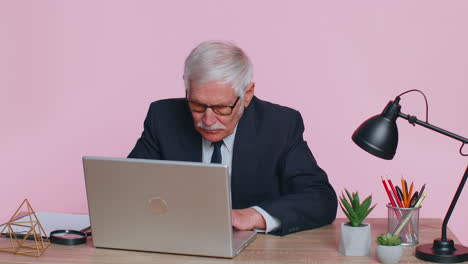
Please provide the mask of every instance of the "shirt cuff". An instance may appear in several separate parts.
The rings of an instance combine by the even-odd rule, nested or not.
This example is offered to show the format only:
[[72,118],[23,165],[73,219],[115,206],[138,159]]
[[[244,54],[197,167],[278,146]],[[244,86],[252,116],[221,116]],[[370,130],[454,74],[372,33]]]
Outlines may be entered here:
[[257,206],[252,206],[251,208],[255,209],[257,212],[261,214],[265,221],[266,225],[266,229],[255,229],[255,231],[260,232],[271,233],[269,232],[273,231],[281,226],[281,222],[279,219],[272,216],[264,210],[261,208]]

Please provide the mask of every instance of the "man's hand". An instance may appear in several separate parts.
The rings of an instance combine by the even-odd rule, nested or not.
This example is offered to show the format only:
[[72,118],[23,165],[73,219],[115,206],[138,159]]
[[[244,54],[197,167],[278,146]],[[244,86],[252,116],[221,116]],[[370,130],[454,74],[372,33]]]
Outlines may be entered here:
[[264,219],[262,215],[256,210],[252,208],[246,208],[248,209],[244,209],[236,210],[237,209],[232,210],[232,226],[240,230],[264,229],[266,229],[266,224]]

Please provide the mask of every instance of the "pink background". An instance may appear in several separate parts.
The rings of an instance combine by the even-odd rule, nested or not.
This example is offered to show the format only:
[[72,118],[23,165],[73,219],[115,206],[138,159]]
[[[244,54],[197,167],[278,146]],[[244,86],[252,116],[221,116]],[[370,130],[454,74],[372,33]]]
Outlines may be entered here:
[[[346,187],[351,191],[359,190],[361,196],[372,194],[378,205],[370,217],[386,217],[386,196],[379,177],[390,176],[395,183],[402,175],[410,181],[415,181],[417,188],[426,182],[429,195],[423,205],[421,216],[443,218],[468,161],[457,153],[461,143],[420,127],[413,127],[404,120],[399,120],[400,143],[396,158],[391,161],[380,160],[358,148],[350,139],[354,129],[367,118],[380,112],[389,100],[407,89],[422,89],[429,99],[429,122],[466,137],[468,133],[467,111],[468,85],[468,2],[461,1],[171,1],[0,1],[0,149],[0,169],[2,184],[0,195],[0,220],[5,222],[23,199],[28,197],[37,211],[87,213],[87,206],[81,160],[82,155],[124,157],[129,153],[142,130],[143,121],[150,102],[158,99],[184,96],[182,76],[183,61],[192,48],[201,41],[212,39],[232,40],[243,48],[252,58],[255,68],[256,94],[261,98],[301,110],[306,127],[305,138],[321,166],[328,172],[330,181],[339,193]],[[468,244],[468,229],[465,224],[468,190],[464,191],[449,226],[464,244]],[[402,101],[402,111],[424,119],[424,100],[419,94],[407,94]],[[338,217],[344,216],[340,209]]]

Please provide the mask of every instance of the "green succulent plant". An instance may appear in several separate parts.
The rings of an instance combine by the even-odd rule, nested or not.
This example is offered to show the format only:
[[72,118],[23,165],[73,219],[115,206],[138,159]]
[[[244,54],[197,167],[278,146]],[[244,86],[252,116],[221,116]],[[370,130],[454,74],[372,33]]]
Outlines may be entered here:
[[402,243],[400,236],[397,236],[391,233],[386,233],[388,234],[383,234],[377,237],[376,242],[380,245],[394,246],[399,245]]
[[375,207],[376,205],[375,203],[371,208],[372,199],[372,195],[369,195],[361,204],[360,201],[359,196],[357,192],[351,194],[345,189],[346,194],[349,201],[348,201],[343,193],[340,199],[340,206],[347,217],[352,226],[357,227],[361,225],[364,220]]

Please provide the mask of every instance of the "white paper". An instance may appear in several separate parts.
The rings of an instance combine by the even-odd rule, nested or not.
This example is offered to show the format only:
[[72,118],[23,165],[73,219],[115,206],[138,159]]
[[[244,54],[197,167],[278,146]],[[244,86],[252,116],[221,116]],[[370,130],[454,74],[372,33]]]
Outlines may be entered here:
[[[50,236],[50,232],[61,229],[77,230],[80,231],[85,229],[89,227],[90,225],[89,215],[77,214],[56,213],[48,212],[36,212],[36,215],[47,236]],[[17,233],[27,233],[31,228],[12,225],[13,231]],[[29,215],[14,221],[15,222],[27,221],[31,220]],[[0,231],[2,231],[6,224],[0,226]],[[8,233],[8,229],[4,229],[4,233]],[[35,231],[39,233],[38,225]],[[33,221],[35,220],[33,216],[30,217]]]

